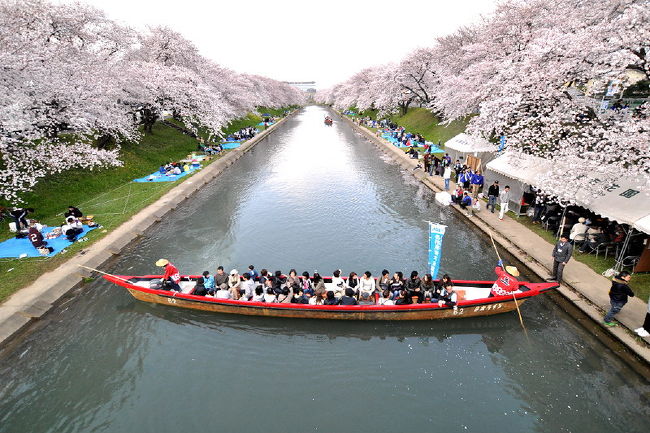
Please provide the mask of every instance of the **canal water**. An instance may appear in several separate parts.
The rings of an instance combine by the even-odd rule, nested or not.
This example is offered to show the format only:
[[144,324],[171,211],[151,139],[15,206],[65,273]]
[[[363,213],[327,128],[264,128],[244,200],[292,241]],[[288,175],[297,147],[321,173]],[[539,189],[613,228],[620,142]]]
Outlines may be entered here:
[[[134,300],[125,290],[97,279],[73,295],[0,360],[0,432],[169,432],[192,431],[253,432],[497,432],[645,432],[650,428],[649,384],[546,297],[530,300],[521,308],[530,338],[524,337],[515,312],[483,318],[407,323],[365,323],[230,316],[151,305]],[[491,279],[496,258],[490,244],[450,210],[436,206],[430,193],[343,122],[324,127],[325,108],[311,106],[297,114],[120,256],[106,271],[139,275],[156,272],[154,261],[165,256],[186,273],[214,272],[218,265],[243,271],[250,264],[273,271],[294,269],[330,275],[333,270],[379,273],[383,268],[406,273],[426,270],[428,219],[448,226],[441,269],[455,278]]]

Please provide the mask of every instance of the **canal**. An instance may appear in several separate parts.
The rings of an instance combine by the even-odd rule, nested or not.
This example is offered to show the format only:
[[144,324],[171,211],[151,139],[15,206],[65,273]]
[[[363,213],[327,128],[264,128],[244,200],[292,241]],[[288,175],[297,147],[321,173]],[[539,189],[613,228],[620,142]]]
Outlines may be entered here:
[[[404,323],[359,323],[228,316],[147,304],[134,300],[125,290],[97,279],[72,295],[0,359],[0,432],[168,432],[191,431],[255,432],[424,432],[644,432],[650,428],[649,384],[547,297],[532,299],[521,308],[530,338],[524,336],[515,313],[473,319]],[[153,262],[164,256],[186,273],[214,272],[218,265],[243,271],[250,264],[273,271],[294,268],[329,275],[335,270],[380,273],[383,268],[406,273],[427,268],[427,220],[447,224],[441,269],[455,278],[492,279],[496,257],[488,241],[450,211],[434,204],[432,194],[343,122],[324,127],[325,108],[311,106],[301,111],[153,229],[104,270],[117,273],[146,274],[157,272]]]

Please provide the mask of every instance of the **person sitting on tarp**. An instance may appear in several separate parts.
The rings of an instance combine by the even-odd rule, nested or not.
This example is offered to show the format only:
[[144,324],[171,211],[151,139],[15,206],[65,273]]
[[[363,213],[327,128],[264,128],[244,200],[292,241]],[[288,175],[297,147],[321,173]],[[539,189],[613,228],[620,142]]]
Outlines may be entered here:
[[165,165],[161,165],[159,169],[159,174],[162,175],[166,174],[166,170]]
[[489,297],[510,295],[519,289],[520,284],[516,277],[520,275],[518,269],[513,266],[506,266],[504,268],[502,260],[499,260],[494,272],[497,274],[497,278],[491,289]]
[[83,227],[81,222],[76,218],[72,216],[68,216],[65,223],[61,227],[61,232],[67,237],[68,241],[73,242],[77,241],[77,236],[83,232]]
[[71,205],[69,207],[68,205],[68,210],[64,213],[64,217],[68,218],[67,217],[71,216],[75,218],[81,218],[83,217],[83,213],[77,208]]
[[14,220],[16,228],[16,238],[24,238],[25,236],[22,231],[28,229],[29,225],[26,216],[34,212],[34,208],[15,208],[14,210],[9,212]]
[[165,268],[165,272],[161,280],[164,288],[170,290],[179,292],[181,291],[180,282],[181,278],[178,269],[171,263],[166,259],[159,259],[155,264],[156,266]]
[[36,221],[32,220],[29,225],[28,237],[33,246],[40,252],[44,254],[48,254],[53,251],[54,248],[48,247],[43,235],[37,226]]

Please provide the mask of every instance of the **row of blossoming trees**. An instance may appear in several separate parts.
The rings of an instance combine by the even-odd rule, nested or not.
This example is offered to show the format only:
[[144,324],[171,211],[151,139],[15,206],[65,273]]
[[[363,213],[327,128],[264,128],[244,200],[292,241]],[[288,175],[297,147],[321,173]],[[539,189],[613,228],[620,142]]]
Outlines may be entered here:
[[31,190],[44,176],[72,168],[89,168],[120,165],[119,142],[139,139],[139,123],[149,128],[162,111],[169,111],[180,117],[190,128],[202,127],[216,134],[231,121],[261,107],[282,107],[304,103],[304,94],[286,84],[263,77],[236,73],[202,57],[192,43],[168,28],[153,28],[144,34],[108,19],[102,11],[82,4],[51,4],[43,0],[0,0],[0,199],[19,203],[21,193]]
[[650,109],[647,102],[637,109],[601,110],[597,99],[585,97],[579,91],[595,81],[603,83],[624,79],[624,71],[632,68],[650,78],[650,0],[601,0],[596,2],[580,0],[510,0],[499,5],[494,13],[480,22],[437,39],[432,47],[415,50],[398,64],[387,64],[362,70],[348,80],[318,94],[316,100],[339,108],[378,109],[384,113],[406,108],[414,103],[430,108],[435,114],[448,121],[472,115],[467,132],[493,139],[501,133],[506,135],[510,149],[518,152],[521,159],[531,154],[554,160],[555,169],[540,179],[540,187],[569,201],[578,188],[597,190],[621,178],[633,179],[640,188],[650,189]]

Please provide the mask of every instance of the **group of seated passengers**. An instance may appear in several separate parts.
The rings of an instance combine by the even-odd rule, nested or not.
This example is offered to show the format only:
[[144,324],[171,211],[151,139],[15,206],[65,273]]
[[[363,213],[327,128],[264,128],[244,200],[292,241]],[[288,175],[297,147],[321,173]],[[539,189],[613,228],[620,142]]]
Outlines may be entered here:
[[418,303],[436,303],[447,306],[455,306],[457,302],[457,294],[450,278],[446,273],[437,284],[428,273],[421,279],[416,271],[412,272],[410,278],[404,279],[402,272],[395,272],[391,278],[388,270],[383,270],[380,278],[376,281],[368,270],[360,277],[353,271],[345,281],[341,276],[341,270],[334,270],[332,280],[333,289],[327,289],[323,279],[317,272],[311,278],[309,272],[303,272],[300,278],[295,269],[291,269],[287,277],[278,270],[272,276],[265,268],[258,274],[253,265],[249,265],[249,271],[240,275],[235,268],[229,274],[225,273],[223,267],[219,266],[215,275],[211,275],[207,270],[198,279],[196,285],[192,290],[191,294],[199,296],[208,296],[220,299],[274,303],[292,303],[318,305],[399,305]]
[[182,164],[178,162],[168,162],[160,166],[159,170],[159,174],[168,176],[173,175],[178,175],[184,172],[189,172],[191,168],[188,163]]

